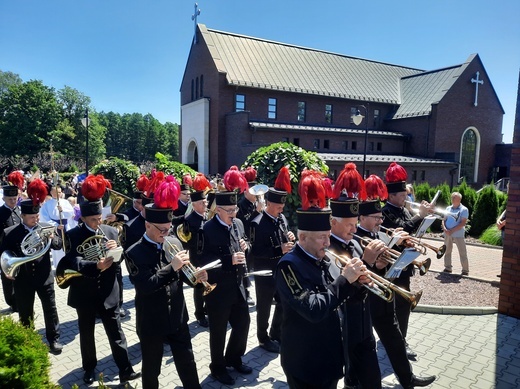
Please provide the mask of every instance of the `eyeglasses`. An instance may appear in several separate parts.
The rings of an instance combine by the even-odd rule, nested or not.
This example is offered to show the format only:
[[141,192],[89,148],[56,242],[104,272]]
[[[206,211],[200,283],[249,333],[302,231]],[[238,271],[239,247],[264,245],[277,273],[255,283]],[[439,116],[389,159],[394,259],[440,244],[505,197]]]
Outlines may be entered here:
[[239,208],[237,207],[236,207],[232,209],[226,209],[222,207],[217,207],[227,213],[228,215],[232,215],[234,213],[238,212]]
[[153,225],[161,234],[166,234],[170,231],[171,227],[169,228],[161,228],[156,225],[152,223],[149,224]]
[[375,219],[378,220],[384,221],[385,217],[383,216],[377,216],[371,215],[367,215],[367,216]]

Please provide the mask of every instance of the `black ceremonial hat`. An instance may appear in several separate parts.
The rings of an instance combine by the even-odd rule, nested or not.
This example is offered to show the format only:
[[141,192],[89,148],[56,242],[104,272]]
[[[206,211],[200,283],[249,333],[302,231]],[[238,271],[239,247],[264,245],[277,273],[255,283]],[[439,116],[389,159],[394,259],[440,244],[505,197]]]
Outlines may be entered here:
[[329,231],[331,228],[331,210],[327,208],[328,209],[323,209],[316,207],[311,207],[304,210],[300,208],[297,211],[297,221],[299,230],[310,231]]
[[342,218],[347,218],[358,217],[359,213],[359,201],[354,198],[344,198],[343,201],[341,197],[337,200],[330,200],[330,207],[332,211],[332,216]]
[[382,211],[381,202],[378,200],[368,200],[370,201],[361,202],[359,205],[359,215],[365,215],[363,216],[370,215],[375,213],[379,213]]

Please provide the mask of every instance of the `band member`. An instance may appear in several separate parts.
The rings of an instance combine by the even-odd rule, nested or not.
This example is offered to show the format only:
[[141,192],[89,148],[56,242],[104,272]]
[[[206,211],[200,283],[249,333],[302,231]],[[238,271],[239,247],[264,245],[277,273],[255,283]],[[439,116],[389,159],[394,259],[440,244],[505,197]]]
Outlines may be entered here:
[[139,178],[136,183],[136,190],[134,190],[132,197],[132,207],[128,208],[128,209],[121,213],[111,214],[107,215],[105,220],[110,223],[115,222],[122,222],[126,223],[133,219],[139,215],[143,209],[142,198],[144,192],[149,182],[148,178],[145,174],[141,174]]
[[[190,174],[185,174],[183,177],[183,181],[181,185],[180,183],[181,191],[180,196],[178,200],[178,204],[176,209],[173,214],[174,218],[172,222],[173,227],[176,228],[180,224],[184,223],[184,218],[186,214],[191,208],[190,203],[190,196],[191,192],[192,178]],[[183,241],[183,246],[187,249],[187,244]]]
[[[2,231],[7,228],[21,223],[21,217],[20,210],[17,204],[20,197],[21,191],[25,183],[23,175],[20,172],[16,171],[8,174],[8,179],[9,185],[3,186],[3,197],[4,203],[0,208],[0,227]],[[16,304],[16,300],[14,296],[13,280],[7,278],[3,272],[1,274],[2,287],[5,301],[10,308],[15,312],[18,311]]]
[[91,385],[94,381],[97,362],[94,332],[96,314],[100,317],[106,332],[115,362],[119,370],[119,378],[121,383],[140,377],[140,373],[134,372],[128,354],[126,338],[121,327],[119,308],[119,285],[116,278],[117,267],[112,256],[106,256],[105,251],[118,247],[118,230],[102,223],[102,203],[101,199],[106,190],[106,181],[102,175],[89,175],[82,184],[82,194],[87,201],[80,203],[82,224],[66,232],[65,250],[66,254],[58,264],[57,275],[64,275],[69,270],[77,272],[82,275],[71,280],[68,298],[68,305],[77,310],[82,362],[84,372],[83,381]]
[[[343,337],[345,349],[345,386],[352,387],[359,385],[363,388],[381,388],[381,374],[377,357],[376,344],[372,329],[369,293],[366,288],[360,288],[359,292],[341,306],[343,314]],[[363,179],[356,169],[356,165],[352,163],[347,163],[339,175],[334,187],[335,195],[339,195],[339,198],[331,199],[330,204],[332,214],[330,248],[335,254],[352,258],[361,258],[369,270],[374,268],[377,256],[384,251],[384,242],[374,242],[367,246],[365,252],[354,238],[357,228],[359,209],[359,200],[354,196],[360,196],[363,200],[366,195]]]
[[[272,270],[272,276],[255,276],[255,286],[257,301],[257,336],[260,347],[270,352],[279,353],[281,337],[282,308],[276,293],[276,285],[274,277],[279,259],[293,248],[295,236],[288,228],[288,221],[282,213],[288,194],[292,192],[288,167],[282,167],[273,188],[269,188],[265,196],[266,206],[262,213],[251,222],[251,233],[252,255],[256,270]],[[269,335],[268,336],[269,319],[273,298],[275,298],[275,309]]]
[[34,319],[34,309],[35,293],[40,298],[44,316],[46,335],[51,352],[60,353],[63,347],[60,341],[60,325],[56,305],[54,286],[54,275],[52,271],[49,248],[62,248],[61,234],[36,235],[36,231],[46,227],[51,228],[51,224],[39,223],[39,216],[40,204],[44,201],[47,194],[47,186],[41,179],[35,179],[29,185],[27,191],[30,199],[20,202],[22,222],[5,230],[1,239],[0,252],[3,253],[9,251],[14,255],[21,258],[29,256],[22,251],[21,245],[28,234],[32,233],[35,238],[39,237],[29,249],[34,250],[40,254],[29,261],[22,264],[15,270],[14,279],[14,289],[16,302],[19,312],[20,322],[25,326],[29,327],[33,325]]
[[[211,375],[222,384],[233,385],[235,381],[227,371],[226,366],[230,366],[240,373],[249,374],[253,369],[242,362],[242,357],[245,353],[250,319],[243,280],[246,272],[246,254],[250,249],[242,222],[236,218],[237,208],[237,192],[216,192],[216,215],[203,225],[203,237],[204,241],[201,259],[201,265],[220,259],[222,264],[221,268],[209,270],[208,277],[211,284],[216,283],[217,287],[210,294],[206,295],[206,306],[209,324],[211,361],[210,365]],[[227,346],[225,345],[228,322],[231,327],[231,332]]]
[[[424,201],[420,205],[418,214],[412,216],[405,206],[407,198],[406,185],[407,174],[406,170],[395,162],[392,162],[386,172],[385,180],[386,179],[388,194],[388,200],[382,210],[384,218],[382,225],[387,228],[400,228],[411,235],[419,227],[424,217],[432,212],[430,204]],[[408,358],[417,358],[417,354],[409,346],[406,340],[409,318],[411,311],[410,302],[399,295],[395,299],[395,307],[398,322],[406,344]],[[394,282],[397,285],[409,291],[410,289],[410,278],[414,273],[414,265],[408,265]]]
[[[211,185],[203,173],[198,173],[193,180],[193,186],[194,192],[191,193],[190,198],[193,210],[189,214],[185,216],[184,227],[184,232],[189,238],[187,243],[191,262],[196,266],[200,266],[200,258],[198,257],[202,251],[202,245],[203,241],[202,230],[204,224],[207,220],[207,192],[211,189]],[[204,289],[198,284],[193,290],[193,295],[195,310],[195,317],[201,327],[207,328],[209,325],[206,314],[205,302],[203,296]]]
[[[140,340],[142,356],[142,379],[143,389],[159,389],[159,378],[163,353],[163,344],[166,343],[170,346],[177,372],[184,388],[191,389],[201,388],[193,353],[188,322],[188,314],[183,293],[183,281],[189,283],[181,268],[189,266],[189,256],[182,248],[181,242],[173,236],[168,236],[173,216],[173,210],[177,205],[177,200],[181,186],[169,175],[154,195],[155,203],[145,206],[146,231],[142,238],[126,251],[126,260],[132,264],[128,267],[133,270],[130,275],[135,286],[136,320],[136,329]],[[196,273],[197,282],[206,281],[208,276],[204,270]]]
[[336,309],[344,299],[357,291],[357,287],[350,285],[366,273],[366,266],[358,259],[352,259],[342,270],[341,275],[334,280],[329,271],[329,262],[323,260],[330,242],[331,216],[331,209],[323,209],[326,204],[321,174],[310,171],[304,171],[299,187],[299,192],[302,199],[302,207],[297,210],[298,230],[298,241],[293,250],[283,256],[277,266],[276,285],[283,308],[281,363],[290,389],[313,388],[335,389],[339,380],[343,374],[343,350],[341,338],[340,320]]
[[[257,184],[256,178],[257,174],[256,169],[249,167],[241,173],[247,182],[247,189],[243,191],[243,195],[239,199],[237,204],[239,209],[237,213],[237,218],[241,220],[244,226],[247,238],[250,239],[250,229],[252,220],[260,214],[265,205],[260,201],[258,201],[257,197],[248,190]],[[251,280],[246,276],[244,283],[246,290],[246,294],[248,305],[252,306],[256,305],[250,294]],[[254,262],[250,252],[246,259],[247,266],[250,270],[254,268]]]

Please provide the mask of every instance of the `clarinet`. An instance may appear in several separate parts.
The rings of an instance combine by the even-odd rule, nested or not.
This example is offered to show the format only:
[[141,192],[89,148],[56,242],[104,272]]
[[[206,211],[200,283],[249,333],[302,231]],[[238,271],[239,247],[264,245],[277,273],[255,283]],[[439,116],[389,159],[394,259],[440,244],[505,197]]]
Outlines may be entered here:
[[[238,246],[238,249],[236,249],[231,241],[230,248],[231,255],[238,252],[242,252],[241,248],[240,247],[240,238],[238,228],[233,218],[232,223],[234,234],[236,237],[236,242]],[[239,274],[242,278],[243,277],[248,273],[247,264],[245,260],[243,265],[239,267]],[[232,240],[235,241],[234,237]]]

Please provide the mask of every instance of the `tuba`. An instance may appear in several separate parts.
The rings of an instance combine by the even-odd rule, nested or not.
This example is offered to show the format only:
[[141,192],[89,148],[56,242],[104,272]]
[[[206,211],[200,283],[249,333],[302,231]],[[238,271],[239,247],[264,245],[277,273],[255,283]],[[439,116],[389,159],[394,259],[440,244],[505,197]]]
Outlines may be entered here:
[[262,207],[265,207],[265,198],[264,194],[268,192],[269,188],[267,185],[262,184],[258,184],[253,186],[248,190],[250,194],[255,195],[258,203],[262,204]]
[[[133,199],[121,193],[108,188],[106,190],[108,193],[108,200],[104,206],[110,206],[112,214],[116,214],[120,207],[127,201],[133,201]],[[110,222],[104,221],[104,224],[106,224],[116,228],[120,234],[121,233],[124,222],[118,221]]]
[[3,273],[10,277],[14,278],[22,264],[30,262],[44,255],[50,248],[52,241],[50,238],[55,230],[55,226],[43,227],[39,226],[26,236],[25,236],[21,243],[21,250],[25,257],[17,257],[12,251],[8,250],[3,252],[0,258],[0,265]]

